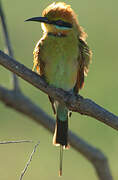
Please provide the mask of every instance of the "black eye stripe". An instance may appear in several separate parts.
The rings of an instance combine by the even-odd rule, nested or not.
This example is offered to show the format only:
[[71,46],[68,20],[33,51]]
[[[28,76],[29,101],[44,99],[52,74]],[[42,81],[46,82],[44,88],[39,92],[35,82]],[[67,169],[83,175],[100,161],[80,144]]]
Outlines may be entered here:
[[72,28],[72,24],[61,20],[56,20],[58,21],[50,21],[50,24],[59,25],[57,26],[65,27]]

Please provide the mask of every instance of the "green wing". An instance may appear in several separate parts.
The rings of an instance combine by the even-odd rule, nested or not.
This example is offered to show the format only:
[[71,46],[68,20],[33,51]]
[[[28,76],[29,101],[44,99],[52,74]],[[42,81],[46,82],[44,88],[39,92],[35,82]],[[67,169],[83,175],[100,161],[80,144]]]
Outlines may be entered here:
[[[40,56],[40,52],[43,41],[42,39],[38,41],[37,46],[36,44],[34,51],[33,52],[34,58],[32,71],[33,70],[34,71],[36,67],[37,74],[38,73],[44,80],[45,78],[45,65],[44,60],[43,62]],[[49,96],[48,96],[51,103],[54,114],[56,114],[56,110],[54,102],[54,98],[53,98]]]
[[80,57],[80,62],[81,60],[84,67],[84,75],[87,76],[89,68],[89,64],[91,63],[92,53],[88,46],[86,42],[81,39],[79,39],[79,47],[81,56]]
[[43,61],[42,62],[40,55],[40,51],[42,44],[42,40],[39,40],[35,47],[34,51],[33,52],[34,57],[33,66],[32,70],[34,71],[36,67],[36,69],[37,73],[43,77],[44,77],[45,71],[44,73],[45,65]]
[[78,90],[82,88],[83,88],[84,84],[84,77],[87,76],[89,68],[89,64],[91,63],[92,53],[87,44],[85,41],[79,38],[78,41],[79,39],[79,51],[80,53],[78,59],[79,64],[78,68],[77,79],[75,87],[75,92],[78,93]]

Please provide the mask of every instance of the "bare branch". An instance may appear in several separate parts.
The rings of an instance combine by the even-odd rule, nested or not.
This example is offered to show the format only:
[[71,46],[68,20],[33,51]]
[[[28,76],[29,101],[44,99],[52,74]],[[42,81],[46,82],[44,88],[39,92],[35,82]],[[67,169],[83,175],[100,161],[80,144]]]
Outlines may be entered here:
[[11,47],[10,40],[8,34],[6,23],[5,18],[3,11],[2,4],[0,0],[0,17],[2,25],[4,37],[5,43],[5,47],[7,48],[7,52],[9,56],[13,57],[13,51]]
[[48,95],[53,97],[60,102],[65,104],[68,108],[68,109],[73,111],[78,112],[83,115],[86,115],[94,118],[100,121],[117,130],[118,130],[118,116],[115,115],[101,107],[91,100],[90,99],[86,99],[79,95],[76,96],[68,92],[61,89],[50,86],[37,74],[18,62],[1,51],[0,52],[0,64],[11,71],[15,73],[23,79],[25,80],[34,86],[43,91],[43,92],[48,94]]
[[15,141],[0,141],[0,144],[6,144],[19,143],[32,143],[34,141],[30,140],[19,140]]
[[28,167],[30,164],[32,160],[33,156],[36,151],[37,147],[38,147],[40,142],[38,142],[35,146],[32,153],[31,154],[29,159],[28,162],[27,162],[25,167],[22,172],[19,180],[22,180],[24,175],[25,175],[26,171],[27,171]]
[[[13,57],[13,52],[10,41],[9,37],[6,23],[5,18],[3,11],[2,5],[0,0],[0,18],[2,25],[3,32],[5,43],[5,49],[8,55],[12,57]],[[17,77],[14,73],[13,75],[13,80],[14,90],[20,90]]]
[[[0,99],[3,103],[12,108],[26,115],[36,122],[40,124],[47,129],[53,133],[54,132],[55,122],[51,117],[46,114],[37,106],[30,100],[26,97],[20,93],[14,93],[14,91],[11,91],[6,89],[2,87],[0,87]],[[79,152],[87,159],[91,162],[96,170],[99,180],[112,180],[112,178],[107,160],[107,159],[101,151],[91,146],[86,142],[80,138],[76,136],[73,132],[69,131],[69,142],[72,147]]]

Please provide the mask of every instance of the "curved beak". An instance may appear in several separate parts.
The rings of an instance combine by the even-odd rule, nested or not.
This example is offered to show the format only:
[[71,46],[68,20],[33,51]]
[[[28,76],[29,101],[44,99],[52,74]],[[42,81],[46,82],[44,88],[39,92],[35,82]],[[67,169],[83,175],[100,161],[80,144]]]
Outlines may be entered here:
[[35,17],[27,19],[24,21],[33,21],[46,23],[50,24],[50,23],[47,17]]
[[34,18],[30,18],[26,20],[25,19],[25,23],[27,21],[34,21],[43,23],[56,25],[62,27],[72,28],[72,24],[68,22],[65,22],[61,20],[50,20],[46,17],[32,17]]

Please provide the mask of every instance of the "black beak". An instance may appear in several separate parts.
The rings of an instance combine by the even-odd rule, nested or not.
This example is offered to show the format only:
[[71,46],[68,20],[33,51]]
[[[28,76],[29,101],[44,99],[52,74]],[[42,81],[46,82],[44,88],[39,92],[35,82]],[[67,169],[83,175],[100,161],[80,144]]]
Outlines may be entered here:
[[65,22],[61,20],[55,20],[57,21],[53,20],[50,20],[46,17],[32,17],[34,18],[30,18],[24,21],[33,21],[40,22],[48,24],[51,24],[63,27],[72,28],[72,24],[67,22]]
[[32,17],[34,18],[30,18],[24,21],[33,21],[46,23],[50,24],[49,20],[47,19],[49,18],[43,17]]

